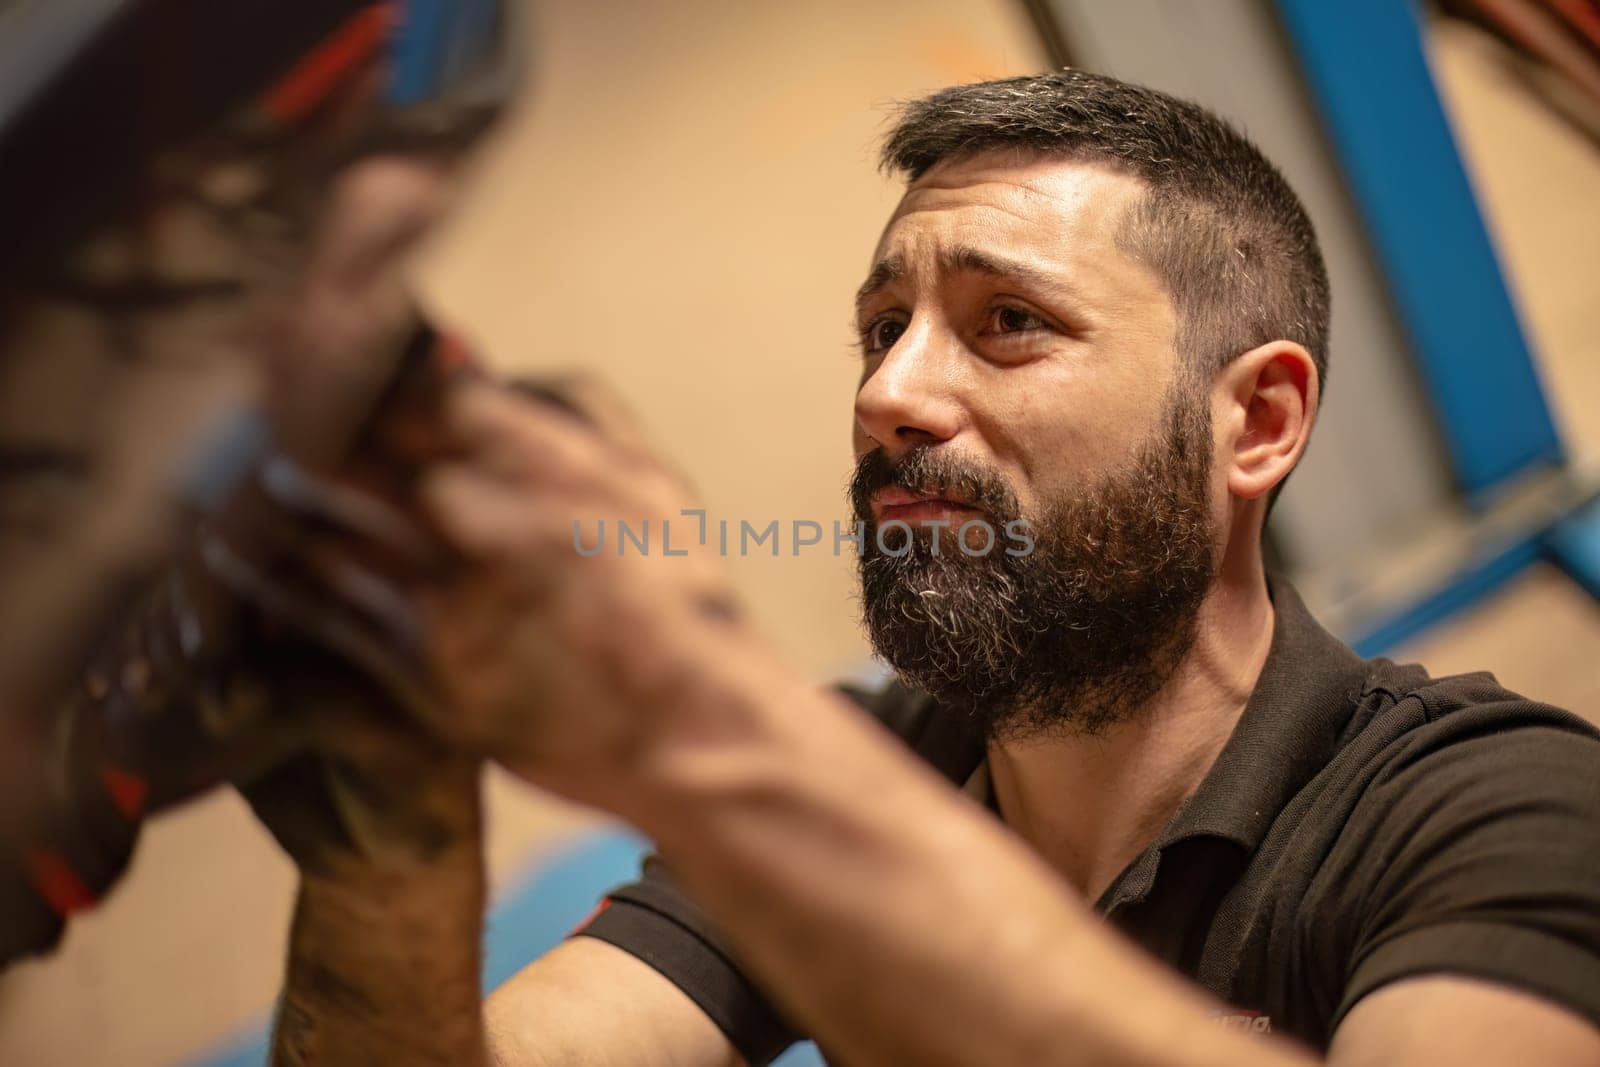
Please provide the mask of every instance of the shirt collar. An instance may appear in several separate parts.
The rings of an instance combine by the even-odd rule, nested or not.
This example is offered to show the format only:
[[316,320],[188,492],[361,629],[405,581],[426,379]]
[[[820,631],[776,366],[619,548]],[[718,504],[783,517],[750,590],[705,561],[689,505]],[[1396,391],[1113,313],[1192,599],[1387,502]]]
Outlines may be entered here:
[[1368,663],[1319,625],[1288,581],[1269,577],[1269,593],[1275,609],[1274,634],[1259,680],[1236,727],[1206,777],[1170,821],[1155,845],[1156,851],[1191,837],[1211,836],[1225,838],[1252,852],[1259,846],[1271,824],[1294,797],[1339,751],[1370,672]]
[[[1270,826],[1295,795],[1327,764],[1346,741],[1345,734],[1371,674],[1370,665],[1317,622],[1288,580],[1268,575],[1268,589],[1274,608],[1274,631],[1266,661],[1242,715],[1210,770],[1141,859],[1153,864],[1160,851],[1181,841],[1204,837],[1222,838],[1254,853]],[[956,771],[956,781],[972,799],[998,813],[982,740],[973,734],[970,772]]]

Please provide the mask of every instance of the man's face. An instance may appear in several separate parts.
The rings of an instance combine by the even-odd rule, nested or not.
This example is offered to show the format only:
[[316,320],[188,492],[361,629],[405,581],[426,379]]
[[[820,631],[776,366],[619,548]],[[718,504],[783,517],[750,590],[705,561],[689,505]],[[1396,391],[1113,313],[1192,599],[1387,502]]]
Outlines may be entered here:
[[[858,308],[865,367],[855,406],[855,509],[869,527],[862,567],[864,610],[876,647],[909,681],[974,714],[996,733],[1020,733],[1052,728],[1099,729],[1120,720],[1161,686],[1193,640],[1195,614],[1213,573],[1209,394],[1183,375],[1172,300],[1156,274],[1116,245],[1122,218],[1143,192],[1138,180],[1091,165],[987,155],[939,166],[911,185],[880,241]],[[880,550],[872,529],[894,518],[910,524],[981,519],[999,531],[1016,518],[1031,523],[1037,543],[1026,556],[996,550],[974,557],[920,535],[914,551],[898,557]]]

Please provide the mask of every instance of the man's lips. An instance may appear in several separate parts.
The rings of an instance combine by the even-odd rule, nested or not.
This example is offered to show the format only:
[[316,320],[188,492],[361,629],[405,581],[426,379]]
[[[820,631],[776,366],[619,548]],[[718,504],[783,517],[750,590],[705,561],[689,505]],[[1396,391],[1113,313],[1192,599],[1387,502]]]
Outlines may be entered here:
[[958,523],[973,515],[980,513],[978,509],[964,502],[936,494],[912,492],[899,487],[887,487],[872,494],[871,501],[874,518],[878,524],[896,520],[912,525],[932,521],[946,521]]

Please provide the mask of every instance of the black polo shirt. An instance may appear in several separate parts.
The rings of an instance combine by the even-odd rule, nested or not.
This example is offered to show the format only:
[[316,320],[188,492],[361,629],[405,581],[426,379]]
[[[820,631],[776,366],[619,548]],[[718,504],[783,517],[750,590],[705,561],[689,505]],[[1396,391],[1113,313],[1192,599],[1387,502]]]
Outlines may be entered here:
[[[1600,733],[1579,717],[1503,690],[1487,672],[1434,680],[1421,667],[1361,658],[1319,626],[1287,583],[1274,581],[1275,630],[1268,660],[1240,721],[1211,770],[1154,842],[1124,871],[1096,905],[1099,912],[1139,944],[1231,1005],[1220,1024],[1290,1034],[1324,1050],[1341,1019],[1360,998],[1388,982],[1423,973],[1450,973],[1492,980],[1550,999],[1600,1024]],[[651,859],[638,883],[617,890],[581,933],[614,943],[660,971],[702,1007],[751,1064],[765,1064],[803,1035],[784,1020],[743,972],[706,916],[675,887],[659,862]],[[984,758],[982,739],[924,697],[895,684],[876,694],[851,693],[876,717],[955,783],[967,783]]]

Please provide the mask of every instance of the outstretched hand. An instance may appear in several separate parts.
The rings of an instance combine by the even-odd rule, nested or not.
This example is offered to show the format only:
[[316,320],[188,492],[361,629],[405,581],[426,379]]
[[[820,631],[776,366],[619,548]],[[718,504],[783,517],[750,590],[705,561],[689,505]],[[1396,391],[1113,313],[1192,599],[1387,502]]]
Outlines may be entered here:
[[[421,589],[417,598],[428,662],[448,710],[473,733],[477,747],[525,777],[582,801],[611,806],[605,788],[629,760],[649,752],[652,731],[671,724],[674,706],[705,697],[705,665],[718,657],[749,654],[754,643],[721,568],[696,537],[697,523],[682,514],[695,503],[685,481],[651,457],[621,410],[592,384],[569,384],[558,392],[569,411],[487,383],[460,389],[446,408],[445,422],[457,448],[451,459],[430,466],[419,485],[420,509],[458,558],[457,565]],[[618,522],[647,535],[648,550],[618,540]],[[663,523],[673,521],[670,555]]]
[[[709,665],[735,658],[752,667],[764,659],[715,558],[699,544],[686,481],[653,458],[622,407],[591,380],[566,379],[519,387],[489,380],[456,381],[426,425],[402,426],[389,445],[413,466],[403,492],[361,473],[334,479],[284,467],[272,481],[281,503],[308,521],[297,576],[325,608],[298,613],[328,632],[321,637],[382,684],[334,700],[310,699],[319,759],[286,769],[251,798],[280,837],[309,839],[290,851],[315,852],[318,834],[345,848],[349,823],[378,825],[362,808],[390,805],[402,813],[413,794],[389,796],[450,763],[494,758],[526,779],[574,799],[617,811],[625,802],[611,792],[634,760],[650,757],[652,732],[672,727],[675,709],[727,698],[711,691]],[[618,541],[618,522],[647,537],[648,550]],[[664,522],[673,521],[669,555]]]

